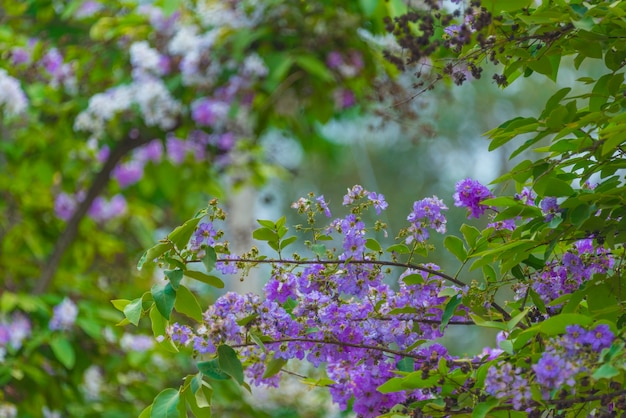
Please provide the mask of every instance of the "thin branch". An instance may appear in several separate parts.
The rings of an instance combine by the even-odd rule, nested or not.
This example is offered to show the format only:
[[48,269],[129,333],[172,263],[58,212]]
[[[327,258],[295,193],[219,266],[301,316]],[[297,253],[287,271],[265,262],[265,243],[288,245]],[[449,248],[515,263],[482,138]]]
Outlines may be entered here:
[[116,147],[111,151],[101,170],[97,173],[85,197],[79,204],[69,221],[68,221],[64,230],[56,242],[52,252],[42,269],[41,275],[33,291],[36,295],[46,292],[53,280],[65,252],[77,236],[79,225],[81,221],[86,215],[94,200],[102,193],[109,181],[111,173],[119,161],[132,150],[150,142],[153,138],[147,136],[133,139],[128,137],[118,143]]
[[[410,268],[431,274],[441,278],[462,287],[466,287],[466,284],[455,278],[442,272],[423,266],[410,263],[404,263],[381,260],[362,260],[358,259],[342,260],[294,260],[262,259],[262,260],[242,258],[231,258],[233,259],[219,258],[217,262],[237,262],[255,264],[253,263],[276,264],[284,264],[307,265],[317,264],[328,265],[353,264],[362,265],[375,265],[399,267]],[[510,314],[504,310],[501,306],[492,301],[491,306],[502,315],[505,320],[511,320]],[[526,326],[520,322],[519,326],[526,329]],[[199,262],[202,260],[192,260],[189,262]]]
[[[336,345],[344,347],[348,347],[379,351],[384,353],[423,360],[427,358],[422,355],[414,354],[379,346],[364,344],[353,343],[335,340],[317,339],[298,337],[289,337],[287,338],[282,338],[275,340],[264,342],[264,344],[278,344],[286,342],[299,342],[319,344],[325,344]],[[257,344],[253,342],[229,345],[234,348],[239,348],[253,346]]]

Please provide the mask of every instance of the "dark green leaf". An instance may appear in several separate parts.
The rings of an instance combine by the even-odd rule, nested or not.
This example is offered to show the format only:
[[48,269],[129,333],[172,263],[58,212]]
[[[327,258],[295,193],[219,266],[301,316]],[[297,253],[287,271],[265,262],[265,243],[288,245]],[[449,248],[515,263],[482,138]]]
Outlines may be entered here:
[[461,304],[462,300],[461,294],[450,298],[447,304],[442,315],[441,323],[440,327],[441,333],[449,322],[455,312],[457,307]]
[[273,376],[280,372],[282,368],[286,363],[287,365],[287,360],[280,358],[273,358],[273,359],[269,361],[266,365],[264,374],[263,374],[262,378],[268,378]]
[[76,359],[74,350],[72,346],[69,341],[65,338],[61,336],[55,336],[50,342],[50,346],[55,356],[60,363],[64,365],[68,369],[73,369]]
[[176,228],[168,235],[168,239],[174,243],[178,249],[182,249],[186,247],[197,226],[201,219],[202,218],[195,218],[189,220],[182,225]]
[[132,301],[125,306],[123,310],[125,316],[133,325],[137,326],[142,314],[142,298],[137,298]]
[[178,409],[179,399],[179,393],[176,389],[168,388],[159,393],[155,399],[152,408],[150,418],[172,418],[180,416]]
[[137,268],[140,271],[145,264],[146,263],[151,262],[166,252],[173,248],[172,243],[160,243],[149,249],[144,253],[138,263]]
[[199,322],[201,322],[203,318],[203,313],[201,308],[194,294],[188,289],[184,286],[180,286],[176,292],[176,298],[174,308],[179,312],[186,315],[191,318]]
[[467,258],[467,253],[465,248],[461,239],[455,236],[449,235],[444,239],[444,245],[459,261],[464,262]]
[[203,258],[202,257],[202,261],[206,269],[207,273],[210,273],[214,268],[216,263],[217,257],[217,255],[214,248],[212,247],[205,247],[205,254]]
[[220,279],[214,276],[208,275],[199,271],[191,270],[185,270],[184,275],[214,287],[219,288],[224,288],[224,282]]
[[373,251],[378,252],[382,251],[382,248],[378,242],[378,241],[372,238],[368,238],[367,237],[365,247]]
[[174,289],[178,289],[181,279],[182,281],[183,275],[183,270],[179,269],[174,269],[176,270],[165,270],[164,272],[165,276],[169,279],[169,281]]
[[227,345],[222,344],[218,348],[217,352],[220,369],[232,377],[240,384],[242,384],[244,378],[242,365],[234,349]]
[[163,317],[169,320],[174,304],[176,300],[176,292],[169,282],[166,284],[155,284],[151,289],[151,293],[157,308]]
[[208,377],[217,380],[226,380],[230,379],[230,376],[222,370],[218,362],[218,359],[213,359],[213,360],[201,362],[197,363],[198,370],[203,374]]

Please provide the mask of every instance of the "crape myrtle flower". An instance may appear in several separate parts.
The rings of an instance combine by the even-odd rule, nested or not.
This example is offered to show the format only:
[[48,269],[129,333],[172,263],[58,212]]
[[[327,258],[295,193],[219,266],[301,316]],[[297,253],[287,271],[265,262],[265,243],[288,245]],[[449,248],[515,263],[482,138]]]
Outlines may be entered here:
[[376,192],[370,192],[368,195],[368,199],[372,202],[376,211],[377,215],[380,215],[382,210],[384,210],[388,207],[388,203],[385,200],[384,195],[375,193]]
[[453,194],[455,206],[467,208],[470,212],[467,218],[480,218],[489,207],[481,204],[482,201],[494,197],[487,187],[477,181],[470,178],[468,178],[457,183],[455,187],[456,192]]
[[78,313],[78,309],[72,300],[66,297],[62,302],[54,307],[53,312],[53,316],[49,323],[50,330],[58,330],[67,331],[72,328],[76,320]]
[[409,244],[414,241],[420,242],[424,242],[428,239],[430,234],[428,228],[433,229],[437,232],[442,233],[446,233],[446,225],[447,221],[442,211],[449,209],[438,197],[434,196],[433,197],[424,199],[414,202],[413,211],[408,215],[407,219],[411,224],[409,228],[410,235],[406,238],[406,243]]
[[556,214],[560,212],[560,208],[557,202],[557,197],[544,197],[540,203],[540,207],[542,212],[545,216],[545,221],[550,222],[554,218]]

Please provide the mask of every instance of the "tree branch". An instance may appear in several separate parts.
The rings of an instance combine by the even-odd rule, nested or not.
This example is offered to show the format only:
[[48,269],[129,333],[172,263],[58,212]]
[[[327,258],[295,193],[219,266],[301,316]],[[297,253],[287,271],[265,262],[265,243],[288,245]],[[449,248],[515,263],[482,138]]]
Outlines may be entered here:
[[[391,261],[379,260],[362,260],[358,259],[342,260],[311,260],[261,259],[263,260],[240,258],[235,258],[229,259],[225,258],[216,260],[219,262],[239,262],[243,263],[288,264],[302,265],[323,264],[327,265],[352,264],[375,265],[399,267],[409,268],[425,272],[436,276],[462,287],[468,286],[466,284],[455,278],[442,272],[423,266],[410,263],[403,263]],[[506,310],[496,303],[492,301],[491,306],[502,315],[505,320],[510,320],[511,316]],[[520,328],[526,328],[525,324],[519,323]],[[189,262],[199,262],[202,260],[192,260]]]
[[96,175],[85,197],[79,204],[69,221],[68,221],[64,230],[56,242],[52,252],[42,269],[40,278],[33,291],[36,295],[46,292],[52,282],[57,271],[62,258],[65,252],[77,236],[79,225],[81,221],[87,213],[93,202],[102,192],[110,180],[111,173],[121,158],[134,149],[146,144],[153,139],[150,136],[134,138],[127,137],[119,143],[110,153],[102,168]]

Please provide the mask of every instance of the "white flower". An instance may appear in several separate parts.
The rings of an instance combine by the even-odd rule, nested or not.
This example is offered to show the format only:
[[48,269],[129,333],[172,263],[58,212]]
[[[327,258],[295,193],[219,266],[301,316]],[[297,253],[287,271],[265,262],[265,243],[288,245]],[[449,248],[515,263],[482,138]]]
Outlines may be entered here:
[[24,112],[28,105],[28,101],[22,89],[18,80],[8,75],[6,71],[0,68],[0,107],[4,106],[4,112],[6,116],[14,116]]
[[145,77],[148,74],[161,74],[162,72],[160,65],[161,57],[158,51],[150,47],[147,41],[133,43],[130,48],[130,53],[131,63],[134,68],[133,73],[137,75],[137,78]]
[[85,393],[85,397],[90,400],[99,400],[104,380],[103,376],[100,370],[97,366],[91,366],[85,370],[83,377],[83,389]]
[[243,75],[250,76],[263,77],[268,74],[268,69],[264,62],[258,54],[252,53],[246,57],[243,63]]

